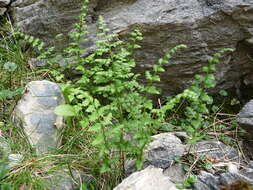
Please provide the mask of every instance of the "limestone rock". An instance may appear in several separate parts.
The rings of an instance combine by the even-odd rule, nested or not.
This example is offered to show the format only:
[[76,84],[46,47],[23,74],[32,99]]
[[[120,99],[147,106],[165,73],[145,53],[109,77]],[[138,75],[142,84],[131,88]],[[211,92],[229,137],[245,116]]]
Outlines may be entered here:
[[230,146],[228,146],[221,142],[212,140],[211,141],[205,140],[207,141],[201,141],[199,142],[195,145],[191,146],[190,152],[191,152],[200,156],[201,155],[202,157],[202,155],[211,159],[213,159],[219,161],[219,162],[231,160],[229,161],[239,161],[240,157],[238,151],[232,147]]
[[55,148],[59,145],[61,137],[61,131],[63,127],[63,117],[57,116],[54,112],[55,107],[59,105],[64,103],[64,99],[60,89],[57,84],[49,81],[33,81],[27,84],[26,88],[25,93],[22,98],[18,103],[14,111],[14,119],[15,123],[23,128],[25,133],[26,134],[31,145],[36,148],[37,152],[46,152],[51,149]]
[[253,100],[250,101],[244,106],[240,112],[239,112],[237,121],[239,125],[251,134],[253,134]]
[[164,133],[153,136],[154,139],[149,145],[145,151],[145,162],[146,164],[165,169],[166,168],[170,166],[174,160],[175,156],[182,156],[185,150],[185,146],[182,143],[180,139],[173,135],[169,133]]
[[203,172],[202,171],[202,175],[198,177],[198,181],[194,184],[194,186],[193,190],[220,190],[223,185],[227,185],[232,183],[238,180],[243,180],[251,184],[253,183],[253,180],[247,177],[237,173],[224,173],[218,176],[215,176],[209,173]]
[[[148,145],[144,152],[144,168],[150,166],[150,165],[155,166],[155,167],[164,169],[170,167],[173,163],[176,156],[182,156],[185,150],[185,145],[183,145],[180,139],[174,135],[170,133],[164,133],[153,136],[154,140]],[[135,170],[134,163],[133,161],[127,161],[125,167],[126,175],[128,175],[134,171]]]
[[169,167],[163,171],[163,173],[165,176],[169,176],[172,182],[177,184],[185,182],[184,181],[186,176],[186,172],[183,170],[182,165],[183,164],[175,164],[170,167]]
[[177,190],[177,189],[174,184],[170,181],[170,178],[163,175],[162,170],[151,166],[149,166],[149,167],[141,171],[137,172],[134,173],[122,181],[118,186],[113,189],[116,190],[166,190]]
[[[189,48],[172,59],[170,64],[166,66],[167,72],[163,73],[160,86],[164,91],[164,95],[175,93],[185,88],[190,84],[194,76],[207,61],[210,55],[225,47],[236,48],[235,52],[225,57],[217,67],[216,75],[218,80],[218,86],[215,90],[234,88],[241,88],[241,84],[246,76],[251,76],[253,72],[253,66],[251,62],[252,53],[252,49],[245,45],[245,39],[250,39],[253,35],[252,25],[253,11],[253,0],[106,0],[92,0],[88,21],[91,38],[88,42],[83,44],[86,48],[94,45],[95,28],[98,15],[102,15],[113,31],[119,34],[121,38],[125,39],[129,31],[135,28],[139,28],[143,32],[144,38],[142,44],[142,49],[136,52],[137,63],[139,72],[143,72],[150,67],[171,48],[179,44],[186,44]],[[12,5],[12,16],[15,24],[20,25],[21,29],[25,32],[57,45],[54,36],[59,33],[66,34],[73,29],[72,25],[75,21],[83,0],[54,0],[50,1],[40,0],[17,0]],[[57,46],[63,47],[66,42],[64,38]]]

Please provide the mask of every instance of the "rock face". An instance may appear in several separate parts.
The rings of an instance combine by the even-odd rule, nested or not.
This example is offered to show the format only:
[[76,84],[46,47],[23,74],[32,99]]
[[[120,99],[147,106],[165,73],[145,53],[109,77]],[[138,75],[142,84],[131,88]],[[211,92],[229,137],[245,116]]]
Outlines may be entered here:
[[[232,88],[246,88],[253,84],[252,80],[246,80],[253,74],[253,66],[251,63],[252,52],[253,46],[250,42],[253,35],[252,23],[253,17],[253,0],[106,0],[93,0],[89,14],[92,15],[88,18],[91,35],[95,33],[96,24],[98,15],[102,15],[113,31],[119,34],[122,38],[126,38],[126,34],[134,28],[139,28],[143,32],[144,38],[142,44],[142,49],[138,51],[136,57],[138,61],[138,71],[142,72],[148,68],[167,52],[171,48],[179,44],[186,44],[189,48],[177,56],[172,61],[174,64],[167,65],[167,72],[163,74],[160,87],[164,89],[164,94],[170,94],[181,90],[187,86],[191,81],[194,74],[199,72],[202,65],[206,63],[208,57],[222,48],[228,47],[237,49],[234,53],[225,57],[221,64],[219,64],[217,70],[218,86],[216,90]],[[54,0],[50,1],[40,0],[17,0],[12,5],[12,15],[15,23],[21,26],[24,32],[34,35],[52,43],[56,44],[54,36],[59,33],[67,34],[72,29],[72,25],[76,20],[82,0],[64,0],[60,1]],[[85,45],[90,47],[92,44],[92,39]]]
[[114,188],[114,190],[166,190],[178,190],[172,182],[170,182],[170,178],[163,175],[162,170],[151,166],[149,166],[149,167],[139,172],[136,172],[134,173],[124,180],[123,180],[121,184]]
[[250,101],[244,106],[240,112],[239,112],[237,121],[242,128],[243,128],[251,134],[253,134],[253,100]]
[[56,148],[60,142],[61,130],[63,127],[63,117],[58,116],[53,113],[55,107],[59,105],[64,103],[64,100],[58,85],[52,82],[46,81],[34,81],[27,84],[25,93],[22,98],[18,103],[14,111],[14,117],[15,123],[23,128],[25,133],[26,134],[31,145],[36,148],[37,152],[46,152],[53,148]]
[[[73,24],[78,20],[78,16],[80,13],[80,9],[84,0],[60,0],[62,1],[54,0],[47,1],[45,0],[16,0],[11,4],[12,10],[12,14],[16,24],[26,33],[33,35],[42,39],[46,42],[51,42],[50,45],[55,45],[56,41],[55,40],[55,36],[61,33],[66,34],[73,28]],[[96,2],[92,0],[91,7],[93,7]],[[66,42],[67,38],[62,39]],[[92,20],[89,17],[88,20]],[[62,46],[63,44],[58,45]]]

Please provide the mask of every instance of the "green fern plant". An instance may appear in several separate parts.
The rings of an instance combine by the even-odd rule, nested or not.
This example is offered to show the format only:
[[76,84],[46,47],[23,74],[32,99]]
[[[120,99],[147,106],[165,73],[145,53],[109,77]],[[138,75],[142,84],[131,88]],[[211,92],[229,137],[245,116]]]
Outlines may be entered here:
[[[102,163],[101,172],[105,172],[111,169],[119,167],[124,171],[124,163],[126,159],[135,159],[137,168],[141,168],[143,160],[143,151],[145,147],[151,140],[151,135],[168,122],[172,122],[179,126],[178,130],[183,129],[192,137],[188,143],[194,143],[203,138],[201,130],[207,126],[206,117],[209,113],[208,106],[212,104],[213,100],[206,90],[215,86],[215,78],[212,72],[215,71],[215,63],[219,63],[219,58],[227,51],[231,51],[231,49],[223,49],[211,58],[208,66],[203,67],[204,74],[200,75],[196,75],[193,83],[190,87],[166,102],[159,108],[155,108],[152,101],[149,96],[153,94],[160,94],[160,90],[155,87],[155,83],[160,82],[160,78],[159,73],[165,72],[164,65],[168,63],[173,55],[180,50],[187,47],[184,45],[179,45],[172,49],[152,67],[152,71],[145,71],[145,77],[148,82],[147,85],[140,84],[138,81],[140,75],[132,72],[136,65],[133,55],[136,49],[140,48],[139,41],[143,38],[140,31],[135,30],[131,33],[127,43],[119,40],[117,35],[110,32],[101,16],[99,19],[98,32],[97,36],[99,40],[96,43],[96,49],[86,57],[83,56],[86,50],[80,46],[81,42],[86,40],[88,35],[86,21],[86,12],[89,1],[85,0],[82,9],[82,13],[79,17],[79,21],[75,26],[75,31],[69,35],[72,41],[67,48],[63,50],[61,56],[53,55],[53,48],[49,48],[38,57],[43,58],[51,57],[51,64],[61,57],[66,64],[60,68],[55,66],[49,70],[55,77],[57,81],[62,83],[62,91],[67,103],[56,108],[55,112],[59,115],[65,116],[68,126],[73,126],[73,121],[77,121],[79,126],[85,129],[90,133],[92,141],[92,145],[97,148],[97,159]],[[172,121],[168,121],[170,115],[182,101],[187,103],[183,110],[183,118]],[[81,77],[74,81],[67,81],[63,71],[69,69],[78,71]],[[40,50],[45,45],[34,38],[21,34],[22,37],[27,40]]]
[[[182,97],[182,94],[176,95],[183,98],[186,106],[181,108],[183,114],[181,114],[179,119],[172,120],[172,124],[179,126],[181,130],[187,131],[185,132],[192,138],[188,139],[188,143],[193,144],[207,137],[208,129],[212,121],[209,117],[211,115],[211,111],[217,110],[217,106],[213,102],[213,97],[208,93],[208,89],[216,87],[216,82],[214,73],[216,70],[216,64],[220,63],[220,58],[226,54],[224,53],[235,51],[230,48],[223,48],[218,52],[208,59],[209,64],[207,66],[203,66],[202,69],[203,74],[196,74],[191,86],[188,89],[190,93]],[[227,92],[223,90],[219,92],[221,96],[227,96]],[[163,106],[167,108],[167,105]]]

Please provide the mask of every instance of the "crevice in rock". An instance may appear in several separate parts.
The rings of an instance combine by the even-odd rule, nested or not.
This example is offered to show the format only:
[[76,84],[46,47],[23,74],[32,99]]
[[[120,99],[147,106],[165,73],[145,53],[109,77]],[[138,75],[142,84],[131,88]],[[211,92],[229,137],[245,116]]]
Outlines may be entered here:
[[94,9],[95,12],[98,12],[103,10],[104,11],[114,9],[116,7],[121,7],[126,5],[131,4],[137,1],[138,0],[105,0],[107,1],[103,0],[99,0],[96,7]]

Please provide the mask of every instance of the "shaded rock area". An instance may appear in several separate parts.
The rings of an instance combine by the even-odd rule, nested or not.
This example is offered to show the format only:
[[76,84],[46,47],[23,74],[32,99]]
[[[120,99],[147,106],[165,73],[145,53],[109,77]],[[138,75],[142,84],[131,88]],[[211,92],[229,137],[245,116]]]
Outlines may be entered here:
[[[96,24],[98,15],[102,15],[113,31],[119,34],[122,38],[126,38],[127,34],[134,28],[138,28],[143,32],[144,38],[142,44],[142,49],[137,52],[136,57],[138,61],[138,71],[143,72],[148,68],[167,52],[171,48],[179,44],[186,44],[189,48],[177,56],[172,61],[173,64],[167,65],[167,71],[163,74],[160,86],[164,91],[164,95],[171,94],[182,90],[190,83],[194,75],[199,72],[202,65],[206,63],[209,56],[221,49],[226,47],[235,48],[236,50],[233,54],[227,55],[218,66],[216,75],[218,79],[218,86],[215,90],[236,88],[238,97],[248,96],[253,93],[252,87],[253,83],[250,79],[253,72],[252,58],[253,56],[252,52],[253,46],[251,42],[253,32],[252,28],[253,8],[253,0],[245,0],[165,0],[110,0],[106,1],[102,0],[91,1],[88,22],[91,39],[82,45],[89,48],[94,45],[96,29]],[[27,33],[43,39],[44,41],[56,44],[54,36],[59,33],[67,34],[72,29],[82,3],[82,0],[45,1],[41,0],[16,0],[12,5],[12,14],[15,24],[20,25],[23,31]],[[57,45],[63,46],[66,42],[66,38]],[[244,92],[239,90],[244,88]]]
[[22,98],[18,103],[14,111],[13,116],[16,124],[23,128],[26,135],[31,145],[40,153],[47,152],[51,149],[57,148],[61,140],[61,131],[63,127],[63,117],[58,116],[54,113],[54,109],[59,105],[64,103],[64,99],[60,89],[57,84],[49,81],[33,81],[28,83],[26,87],[25,93]]
[[0,16],[4,15],[4,14],[7,10],[7,6],[10,4],[11,0],[0,0]]
[[63,170],[55,172],[53,176],[50,179],[50,180],[52,184],[50,187],[50,189],[55,190],[72,190],[76,189],[80,187],[80,184],[88,184],[92,182],[94,180],[93,176],[86,174],[77,170],[70,171],[68,170],[64,170],[63,168]]
[[[12,18],[14,19],[16,25],[22,30],[26,33],[40,38],[51,45],[57,45],[60,47],[66,45],[66,41],[69,41],[66,34],[73,29],[73,23],[78,22],[78,16],[80,13],[80,9],[83,3],[83,0],[52,0],[48,1],[42,0],[15,0],[11,5]],[[55,37],[58,34],[64,34],[61,43],[57,44]],[[90,4],[91,8],[96,5],[96,1],[92,0]],[[92,9],[90,9],[89,15],[93,14],[92,13]],[[91,16],[87,19],[92,22]]]
[[253,159],[253,101],[252,99],[247,103],[245,104],[238,114],[237,121],[240,127],[246,131],[246,132],[243,138],[244,144],[243,148],[246,155],[251,159]]
[[209,173],[203,172],[201,173],[203,174],[198,177],[198,181],[194,184],[194,190],[219,190],[225,185],[232,184],[238,181],[243,181],[248,183],[252,185],[253,184],[253,180],[251,177],[251,179],[238,173],[224,173],[218,176],[215,176]]
[[237,121],[240,126],[252,135],[253,135],[253,100],[251,100],[242,108],[243,109],[239,112]]

